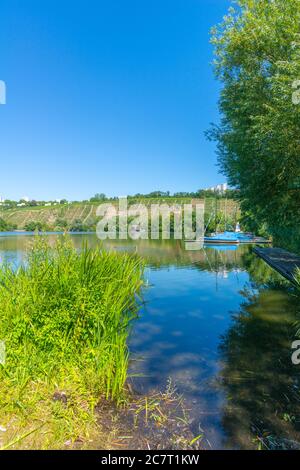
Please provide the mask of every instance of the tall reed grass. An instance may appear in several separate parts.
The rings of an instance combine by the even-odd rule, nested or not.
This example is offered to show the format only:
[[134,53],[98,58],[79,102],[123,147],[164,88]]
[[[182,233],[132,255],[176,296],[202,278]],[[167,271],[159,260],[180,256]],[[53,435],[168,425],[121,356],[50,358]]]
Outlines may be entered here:
[[[14,420],[20,423],[9,439],[18,441],[21,430],[26,432],[44,424],[39,412],[33,425],[30,418],[43,403],[48,403],[44,410],[51,425],[46,427],[47,440],[38,440],[37,447],[57,447],[62,439],[75,439],[77,434],[82,434],[83,421],[88,421],[101,395],[119,402],[123,399],[129,358],[127,342],[131,321],[136,317],[138,309],[138,296],[142,283],[143,265],[140,259],[132,255],[107,252],[101,249],[90,249],[84,246],[80,252],[76,251],[69,238],[64,236],[52,248],[44,238],[38,237],[24,264],[17,269],[7,264],[0,269],[0,339],[6,343],[6,361],[0,368],[1,389],[0,394],[0,425]],[[65,390],[66,399],[55,403],[53,396],[57,390]]]

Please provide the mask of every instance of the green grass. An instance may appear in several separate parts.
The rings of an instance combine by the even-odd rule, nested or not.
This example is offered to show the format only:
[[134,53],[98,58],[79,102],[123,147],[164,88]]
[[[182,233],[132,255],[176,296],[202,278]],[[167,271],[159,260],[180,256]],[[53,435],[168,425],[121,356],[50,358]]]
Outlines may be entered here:
[[94,409],[100,398],[112,399],[119,403],[123,400],[128,363],[128,353],[127,340],[132,320],[136,317],[138,306],[137,296],[142,284],[143,264],[139,258],[125,254],[109,253],[100,249],[90,250],[85,245],[78,254],[68,237],[63,236],[52,248],[45,239],[37,237],[25,263],[16,270],[7,264],[0,271],[0,339],[6,342],[6,362],[0,369],[0,423],[7,431],[0,434],[0,447],[60,448],[68,440],[75,441],[79,438],[86,442],[97,427]]

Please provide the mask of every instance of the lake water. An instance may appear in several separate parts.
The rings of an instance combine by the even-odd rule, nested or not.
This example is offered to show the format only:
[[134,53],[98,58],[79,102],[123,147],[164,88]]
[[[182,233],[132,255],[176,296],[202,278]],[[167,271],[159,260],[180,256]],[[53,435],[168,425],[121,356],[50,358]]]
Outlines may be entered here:
[[[111,241],[104,244],[107,249],[136,252],[146,260],[144,300],[139,319],[135,322],[130,339],[131,362],[130,371],[132,385],[137,392],[144,393],[159,389],[163,390],[170,379],[185,398],[191,417],[191,428],[195,435],[204,432],[203,447],[216,449],[257,448],[261,442],[270,447],[289,447],[300,441],[300,367],[291,363],[291,344],[295,339],[295,322],[299,320],[299,301],[292,286],[253,254],[249,246],[207,247],[197,251],[186,251],[180,241]],[[21,262],[27,249],[32,243],[32,236],[16,235],[6,236],[2,234],[0,238],[0,257],[17,265]],[[84,235],[72,235],[75,245],[80,248],[84,239],[91,246],[97,246],[99,242],[94,234]],[[57,235],[48,235],[54,241]]]

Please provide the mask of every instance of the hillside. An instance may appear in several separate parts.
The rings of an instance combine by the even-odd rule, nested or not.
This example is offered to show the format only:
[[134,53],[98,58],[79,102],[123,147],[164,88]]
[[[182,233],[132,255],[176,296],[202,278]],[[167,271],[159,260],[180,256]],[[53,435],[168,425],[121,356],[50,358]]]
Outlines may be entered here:
[[[52,206],[23,207],[10,210],[0,209],[0,218],[11,225],[15,225],[18,230],[24,230],[31,223],[38,223],[42,225],[44,229],[53,229],[61,227],[71,227],[77,224],[86,228],[94,228],[99,218],[96,213],[99,203],[84,202],[80,203],[76,203]],[[206,220],[215,220],[216,212],[219,219],[225,220],[225,215],[228,223],[234,223],[239,219],[240,215],[239,207],[237,202],[233,200],[209,198],[205,200],[205,206]],[[178,199],[174,198],[160,199],[148,199],[132,200],[129,203],[142,203],[146,205],[167,203],[170,204],[187,204],[191,202],[191,199],[185,198]],[[118,204],[114,201],[106,201],[111,203]]]
[[96,214],[97,204],[87,203],[77,203],[75,204],[61,205],[46,207],[44,206],[19,208],[11,210],[4,210],[0,211],[0,217],[10,224],[16,225],[18,229],[24,229],[29,222],[37,222],[50,227],[56,227],[58,219],[65,220],[69,225],[73,224],[77,219],[88,225],[96,222]]

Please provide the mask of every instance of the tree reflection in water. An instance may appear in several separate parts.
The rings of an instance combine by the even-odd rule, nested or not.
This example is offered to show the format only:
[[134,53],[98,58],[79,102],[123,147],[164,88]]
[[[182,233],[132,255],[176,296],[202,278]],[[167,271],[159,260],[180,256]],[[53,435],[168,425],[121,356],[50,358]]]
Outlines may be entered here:
[[239,311],[232,315],[233,324],[221,340],[219,351],[221,355],[222,365],[220,376],[221,385],[225,392],[226,399],[223,411],[222,423],[227,435],[226,446],[232,448],[237,446],[241,448],[257,447],[268,448],[300,448],[300,366],[293,365],[291,359],[291,344],[295,337],[295,323],[299,309],[299,298],[291,285],[258,259],[246,253],[244,262],[251,277],[251,283],[243,288],[241,293],[244,299]]

